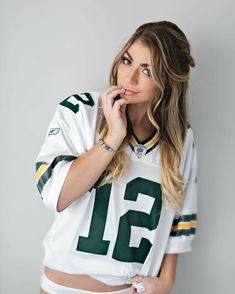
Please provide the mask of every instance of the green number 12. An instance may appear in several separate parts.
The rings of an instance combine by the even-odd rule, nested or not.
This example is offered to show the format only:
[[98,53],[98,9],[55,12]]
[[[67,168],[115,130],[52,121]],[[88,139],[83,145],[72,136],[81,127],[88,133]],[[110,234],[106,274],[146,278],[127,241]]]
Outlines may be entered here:
[[[148,239],[142,237],[139,247],[131,247],[129,246],[131,234],[131,226],[142,227],[152,230],[156,229],[159,221],[162,204],[162,198],[161,185],[157,183],[140,177],[128,182],[125,190],[124,199],[131,201],[137,201],[138,194],[140,193],[154,198],[154,203],[149,214],[140,211],[130,210],[120,217],[117,235],[112,257],[113,258],[119,261],[144,263],[147,256],[152,245]],[[111,188],[112,184],[108,184],[97,189],[91,222],[88,237],[79,236],[77,247],[77,251],[81,251],[101,255],[106,255],[108,251],[110,241],[103,240],[104,233],[107,217]]]

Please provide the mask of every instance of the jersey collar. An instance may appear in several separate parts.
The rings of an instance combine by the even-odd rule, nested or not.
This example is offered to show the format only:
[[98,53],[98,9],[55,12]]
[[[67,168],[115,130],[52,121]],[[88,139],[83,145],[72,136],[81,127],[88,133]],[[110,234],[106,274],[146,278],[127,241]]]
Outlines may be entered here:
[[131,139],[130,137],[129,145],[136,155],[139,158],[148,153],[156,147],[159,141],[158,138],[158,133],[156,129],[155,129],[149,137],[142,141],[140,141],[134,132],[130,119],[128,115],[128,113],[126,110],[127,125],[127,129],[129,134],[131,134]]

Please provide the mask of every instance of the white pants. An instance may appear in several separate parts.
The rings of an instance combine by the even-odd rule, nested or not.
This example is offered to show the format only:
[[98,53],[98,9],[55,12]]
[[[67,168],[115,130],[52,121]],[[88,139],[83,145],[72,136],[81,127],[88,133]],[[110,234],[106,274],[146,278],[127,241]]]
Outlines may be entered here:
[[127,294],[129,293],[129,289],[128,288],[126,289],[110,292],[96,292],[78,289],[67,287],[57,284],[46,277],[47,276],[43,273],[41,277],[41,287],[42,289],[50,294],[105,294]]

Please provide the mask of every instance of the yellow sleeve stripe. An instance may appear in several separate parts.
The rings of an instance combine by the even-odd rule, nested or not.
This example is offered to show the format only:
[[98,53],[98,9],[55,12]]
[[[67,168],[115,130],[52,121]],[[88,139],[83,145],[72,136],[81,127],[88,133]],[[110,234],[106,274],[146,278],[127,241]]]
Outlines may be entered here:
[[48,166],[48,164],[44,163],[44,165],[43,163],[37,171],[36,174],[36,180],[38,181],[41,176],[44,172]]
[[178,223],[178,225],[174,226],[172,226],[171,231],[171,232],[175,232],[175,231],[183,229],[187,229],[196,228],[197,226],[197,221],[191,221],[187,223]]

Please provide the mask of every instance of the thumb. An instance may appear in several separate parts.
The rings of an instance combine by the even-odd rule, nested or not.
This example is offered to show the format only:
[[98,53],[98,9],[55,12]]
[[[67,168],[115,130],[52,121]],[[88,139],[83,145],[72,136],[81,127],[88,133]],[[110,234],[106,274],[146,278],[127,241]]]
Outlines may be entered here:
[[127,105],[128,104],[125,104],[121,105],[121,110],[122,114],[125,114],[126,109]]
[[131,280],[131,281],[140,282],[142,281],[143,277],[139,275],[136,275],[132,277]]
[[129,294],[136,294],[136,288],[132,285],[130,288]]

